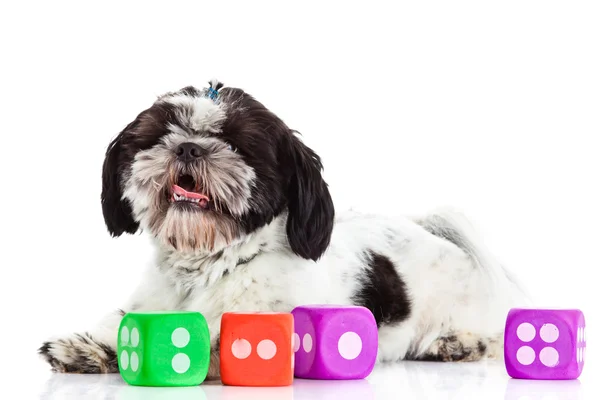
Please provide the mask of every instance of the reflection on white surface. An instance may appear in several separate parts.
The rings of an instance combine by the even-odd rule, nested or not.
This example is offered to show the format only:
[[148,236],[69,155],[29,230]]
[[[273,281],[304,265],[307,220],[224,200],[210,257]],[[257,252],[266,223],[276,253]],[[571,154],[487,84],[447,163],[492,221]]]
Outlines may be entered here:
[[197,387],[170,388],[136,387],[127,385],[118,374],[100,375],[51,374],[40,394],[40,398],[45,400],[86,399],[148,400],[163,399],[202,400],[208,399],[229,400],[233,399],[254,400],[362,400],[383,399],[406,400],[412,399],[479,400],[583,400],[600,398],[596,393],[597,384],[595,380],[581,381],[534,381],[509,379],[502,362],[448,363],[406,362],[379,366],[367,380],[343,381],[324,381],[296,379],[293,386],[268,388],[252,387],[224,387],[217,381],[208,381]]
[[282,387],[245,387],[225,386],[221,386],[214,389],[219,389],[210,392],[210,399],[229,400],[235,399],[254,400],[291,400],[294,398],[294,394],[292,386]]
[[550,380],[528,380],[508,379],[505,395],[505,400],[581,400],[580,394],[581,384],[579,380],[560,380],[556,381]]
[[365,380],[331,381],[296,379],[293,386],[294,394],[294,400],[311,400],[315,399],[324,400],[370,400],[375,399],[375,394],[372,386],[369,381]]

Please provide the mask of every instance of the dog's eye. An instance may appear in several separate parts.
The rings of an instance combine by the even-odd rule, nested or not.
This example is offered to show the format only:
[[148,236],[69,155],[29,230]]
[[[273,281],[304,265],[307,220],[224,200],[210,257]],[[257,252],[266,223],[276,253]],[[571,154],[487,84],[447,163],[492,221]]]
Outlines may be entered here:
[[231,144],[230,143],[226,143],[227,149],[234,152],[237,152],[237,148]]

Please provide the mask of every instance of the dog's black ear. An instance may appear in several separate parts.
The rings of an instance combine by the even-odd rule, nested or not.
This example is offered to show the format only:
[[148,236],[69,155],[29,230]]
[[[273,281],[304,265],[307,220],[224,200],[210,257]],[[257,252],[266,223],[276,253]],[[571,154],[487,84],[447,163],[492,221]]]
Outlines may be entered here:
[[132,160],[127,154],[123,144],[124,138],[138,124],[138,119],[131,123],[111,142],[107,149],[105,159],[103,164],[101,201],[103,214],[106,225],[109,232],[112,236],[120,236],[125,232],[130,233],[134,233],[138,230],[139,225],[133,218],[132,209],[128,201],[123,199],[122,181],[122,173]]
[[302,143],[300,139],[292,134],[286,144],[289,160],[292,164],[290,171],[291,175],[287,192],[288,207],[287,234],[291,249],[298,255],[306,259],[318,260],[329,246],[333,227],[335,213],[332,199],[328,187],[321,174],[323,167],[319,156],[312,150]]

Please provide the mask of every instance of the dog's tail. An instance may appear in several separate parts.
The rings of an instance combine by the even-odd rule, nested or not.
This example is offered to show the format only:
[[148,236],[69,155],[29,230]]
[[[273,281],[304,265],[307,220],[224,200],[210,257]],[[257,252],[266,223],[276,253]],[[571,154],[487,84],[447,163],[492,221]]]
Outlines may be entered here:
[[416,218],[415,221],[430,233],[452,243],[464,251],[472,260],[474,264],[482,273],[492,278],[486,281],[493,285],[493,289],[504,291],[512,300],[513,304],[525,305],[531,302],[530,297],[524,287],[510,271],[495,258],[484,244],[481,237],[468,219],[459,211],[452,209],[440,209],[424,217]]

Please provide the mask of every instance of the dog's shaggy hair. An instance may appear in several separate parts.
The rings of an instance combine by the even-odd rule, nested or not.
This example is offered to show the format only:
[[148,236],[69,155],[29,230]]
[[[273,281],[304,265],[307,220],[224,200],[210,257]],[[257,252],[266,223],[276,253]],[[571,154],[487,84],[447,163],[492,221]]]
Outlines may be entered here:
[[290,311],[299,304],[357,304],[372,310],[379,328],[379,361],[416,360],[466,361],[498,356],[502,349],[503,323],[508,309],[523,300],[520,291],[512,279],[479,242],[469,223],[457,212],[439,212],[420,218],[394,218],[348,213],[335,216],[333,203],[321,173],[321,159],[279,118],[242,89],[224,87],[214,80],[209,88],[201,90],[189,87],[162,96],[123,130],[108,147],[103,168],[102,205],[108,231],[115,236],[143,229],[153,237],[158,252],[154,266],[149,270],[128,305],[103,321],[96,331],[48,341],[39,350],[56,371],[89,373],[117,372],[116,352],[117,330],[123,312],[146,310],[193,310],[201,312],[208,321],[213,348],[210,376],[218,376],[218,344],[221,315],[228,311]]

